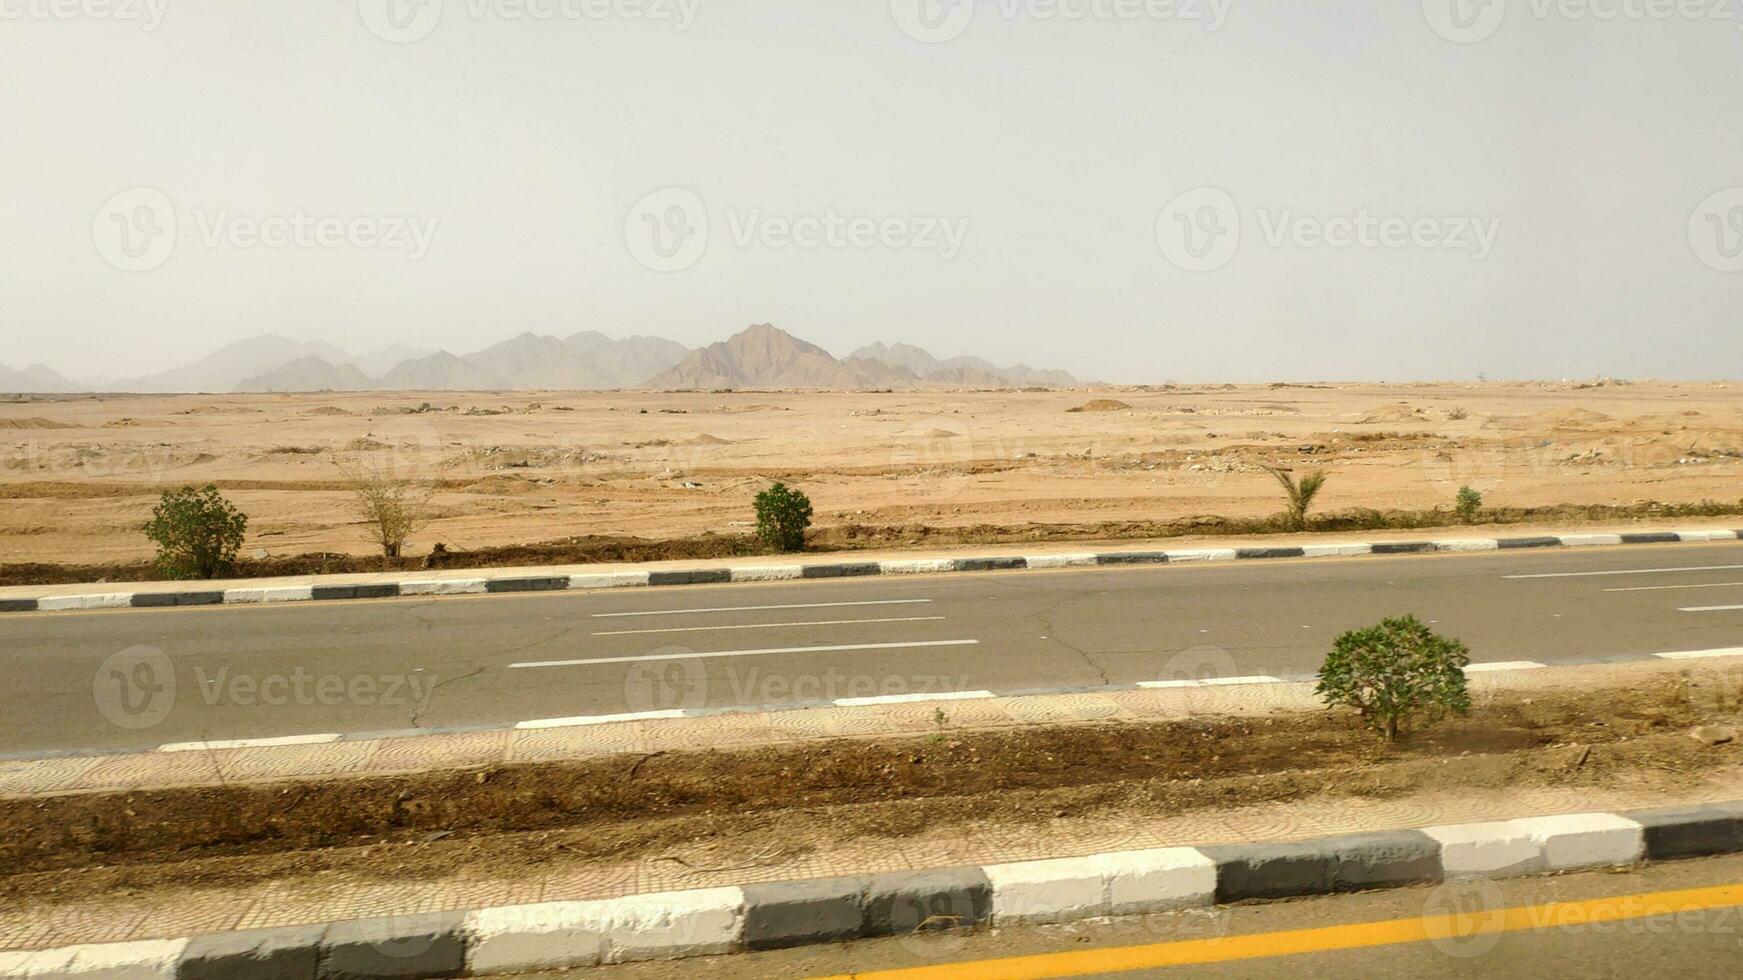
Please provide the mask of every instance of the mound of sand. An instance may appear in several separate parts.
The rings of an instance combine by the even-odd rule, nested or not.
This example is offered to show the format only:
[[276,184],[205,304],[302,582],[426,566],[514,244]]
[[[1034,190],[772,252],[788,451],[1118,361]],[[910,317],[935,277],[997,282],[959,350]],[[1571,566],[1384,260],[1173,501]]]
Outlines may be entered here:
[[964,434],[957,432],[940,428],[934,428],[920,433],[919,432],[918,437],[924,439],[939,439],[960,438]]
[[40,417],[18,419],[0,419],[0,430],[56,430],[76,428],[78,426]]
[[462,493],[479,494],[519,495],[530,493],[538,489],[536,484],[522,477],[505,474],[492,474],[480,478],[459,488]]
[[308,410],[305,414],[315,416],[351,416],[356,413],[334,406],[319,406]]
[[1397,404],[1378,407],[1371,409],[1362,417],[1358,420],[1357,424],[1377,424],[1421,421],[1422,417],[1417,410],[1402,404]]
[[703,433],[692,438],[683,440],[681,444],[694,446],[713,445],[731,445],[730,440],[723,439],[707,433]]
[[1069,413],[1082,413],[1111,412],[1131,410],[1132,406],[1119,400],[1102,398],[1091,400],[1083,405],[1068,409]]
[[1602,413],[1582,408],[1573,407],[1550,410],[1538,413],[1529,417],[1532,422],[1546,426],[1559,428],[1574,427],[1592,427],[1613,421],[1612,417]]

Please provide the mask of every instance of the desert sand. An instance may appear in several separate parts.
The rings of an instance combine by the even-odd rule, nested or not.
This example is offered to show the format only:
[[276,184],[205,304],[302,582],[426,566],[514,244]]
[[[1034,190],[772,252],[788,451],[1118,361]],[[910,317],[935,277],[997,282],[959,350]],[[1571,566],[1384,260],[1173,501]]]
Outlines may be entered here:
[[433,523],[415,539],[412,551],[545,541],[577,534],[669,535],[749,530],[753,494],[779,478],[811,493],[819,523],[967,525],[1169,519],[1198,514],[1258,516],[1279,510],[1276,485],[1262,464],[1325,468],[1331,476],[1319,508],[1449,508],[1460,485],[1474,486],[1492,506],[1737,500],[1743,496],[1743,385],[1718,383],[1491,384],[1202,386],[1035,391],[628,393],[556,392],[42,396],[0,404],[0,562],[108,562],[148,557],[152,549],[139,531],[162,488],[215,482],[251,516],[246,555],[370,551],[363,529],[349,513],[341,467],[367,456],[407,476],[440,481]]

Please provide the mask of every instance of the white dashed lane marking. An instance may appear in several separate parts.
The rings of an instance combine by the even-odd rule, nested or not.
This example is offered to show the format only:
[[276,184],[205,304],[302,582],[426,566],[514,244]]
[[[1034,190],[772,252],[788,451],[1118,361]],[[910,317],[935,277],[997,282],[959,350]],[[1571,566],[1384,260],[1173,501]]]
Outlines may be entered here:
[[942,701],[953,701],[995,698],[993,693],[986,691],[962,691],[955,692],[919,693],[861,698],[836,699],[833,703],[840,707],[852,707]]
[[740,625],[718,625],[593,632],[593,636],[613,636],[725,630],[766,629],[812,626],[827,626],[940,621],[946,618],[942,616],[927,616],[825,621],[810,621]]
[[1653,654],[1656,658],[1668,660],[1675,660],[1698,659],[1743,656],[1743,648],[1728,648],[1697,651],[1667,652]]
[[514,728],[518,730],[533,730],[553,728],[590,726],[618,722],[685,718],[686,712],[681,709],[620,714],[531,720],[517,723]]
[[1743,586],[1743,582],[1726,582],[1722,583],[1709,583],[1657,586],[1607,588],[1604,592],[1630,592],[1676,590],[1718,588]]
[[729,651],[693,652],[587,659],[516,663],[508,665],[510,669],[527,668],[601,665],[629,663],[804,653],[816,653],[870,650],[883,650],[978,645],[978,639],[917,641],[912,642],[828,645]]
[[303,735],[268,738],[203,741],[165,744],[157,749],[161,752],[180,752],[304,745],[330,743],[341,739],[342,735],[335,733]]
[[799,604],[762,605],[746,606],[675,609],[591,614],[592,618],[613,618],[692,614],[798,609],[915,604],[931,603],[931,598],[913,599],[857,601]]
[[1514,580],[1591,577],[1692,572],[1743,569],[1743,565],[1732,564],[1722,565],[1635,569],[1550,573],[1502,575],[1503,579]]

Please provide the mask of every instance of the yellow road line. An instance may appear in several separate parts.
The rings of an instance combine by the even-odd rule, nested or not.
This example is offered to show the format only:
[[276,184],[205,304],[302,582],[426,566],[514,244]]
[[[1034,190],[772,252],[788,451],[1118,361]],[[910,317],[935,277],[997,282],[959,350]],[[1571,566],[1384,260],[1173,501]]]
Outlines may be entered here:
[[1034,980],[1102,974],[1404,944],[1442,939],[1465,940],[1478,935],[1585,925],[1743,905],[1743,883],[1713,887],[1517,907],[1470,914],[1453,913],[1320,928],[1116,948],[1056,953],[843,975],[825,980]]

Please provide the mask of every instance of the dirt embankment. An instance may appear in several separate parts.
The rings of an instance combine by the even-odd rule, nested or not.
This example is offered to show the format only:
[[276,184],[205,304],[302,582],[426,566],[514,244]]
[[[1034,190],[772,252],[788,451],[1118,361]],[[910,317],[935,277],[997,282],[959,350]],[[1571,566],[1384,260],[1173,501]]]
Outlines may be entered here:
[[162,885],[226,884],[331,871],[401,880],[481,870],[504,877],[566,861],[619,861],[694,846],[720,846],[747,853],[793,855],[867,837],[899,837],[989,821],[1040,833],[1053,818],[1169,814],[1310,798],[1386,798],[1433,790],[1581,786],[1638,789],[1688,785],[1738,759],[1739,747],[1706,745],[1686,734],[1692,726],[1738,718],[1742,672],[1693,681],[1678,675],[1641,688],[1489,696],[1467,718],[1450,720],[1389,747],[1344,712],[969,732],[942,725],[935,734],[900,739],[831,741],[785,747],[663,753],[389,777],[0,801],[0,903]]
[[[455,550],[391,560],[366,555],[331,553],[239,560],[230,576],[248,578],[396,571],[711,559],[772,554],[771,550],[753,535],[707,534],[661,539],[621,536],[589,535],[539,543]],[[1252,518],[1200,515],[1166,521],[1129,521],[1050,524],[943,526],[924,524],[869,525],[846,524],[815,528],[807,534],[807,554],[964,545],[1148,540],[1190,536],[1294,534],[1281,517]],[[1480,520],[1489,525],[1613,523],[1743,515],[1743,499],[1734,503],[1711,501],[1695,504],[1575,505],[1529,508],[1485,509]],[[163,575],[148,561],[100,564],[0,563],[0,586],[69,584],[116,581],[156,581]],[[1422,511],[1353,509],[1311,517],[1309,532],[1430,529],[1461,526],[1456,513],[1440,509]]]

